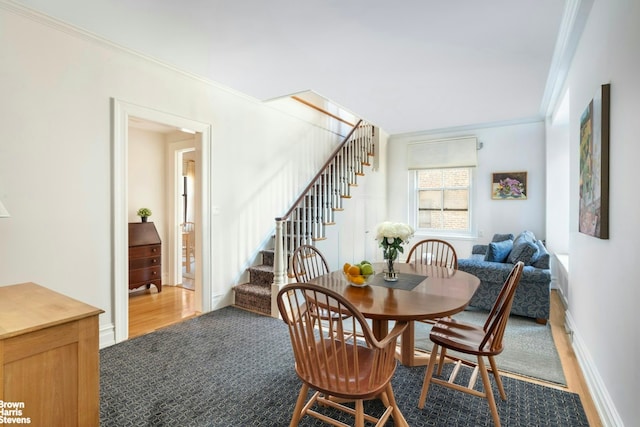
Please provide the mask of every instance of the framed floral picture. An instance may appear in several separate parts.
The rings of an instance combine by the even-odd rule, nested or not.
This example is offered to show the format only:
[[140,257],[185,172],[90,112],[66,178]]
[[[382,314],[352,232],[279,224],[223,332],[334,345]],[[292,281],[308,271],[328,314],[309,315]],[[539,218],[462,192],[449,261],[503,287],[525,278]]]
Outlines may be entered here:
[[527,172],[501,172],[492,174],[492,200],[527,200]]

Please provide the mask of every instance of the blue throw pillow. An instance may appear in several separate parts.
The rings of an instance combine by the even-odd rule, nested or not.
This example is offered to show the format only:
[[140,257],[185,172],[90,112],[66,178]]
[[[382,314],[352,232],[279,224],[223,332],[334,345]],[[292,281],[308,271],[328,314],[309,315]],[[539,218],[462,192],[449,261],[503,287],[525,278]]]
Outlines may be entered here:
[[509,239],[498,242],[493,242],[489,243],[487,249],[485,257],[485,261],[497,262],[504,263],[507,259],[512,249],[513,245],[513,241]]
[[536,260],[532,262],[532,266],[536,268],[545,269],[550,269],[550,255],[541,240],[537,240],[536,243],[538,247],[538,256]]
[[514,240],[512,249],[508,257],[507,262],[513,264],[521,261],[526,265],[531,265],[531,263],[537,259],[539,250],[535,237],[532,232],[524,231]]

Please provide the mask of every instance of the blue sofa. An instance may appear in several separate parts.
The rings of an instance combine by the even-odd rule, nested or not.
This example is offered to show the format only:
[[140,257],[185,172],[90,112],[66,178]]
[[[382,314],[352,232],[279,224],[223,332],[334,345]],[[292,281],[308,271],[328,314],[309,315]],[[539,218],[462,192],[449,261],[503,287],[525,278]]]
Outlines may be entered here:
[[471,257],[457,260],[459,270],[470,273],[478,277],[481,282],[479,287],[470,302],[470,306],[490,311],[506,278],[516,262],[523,261],[525,265],[521,279],[514,298],[511,314],[529,317],[534,319],[539,323],[546,324],[550,311],[550,290],[551,274],[549,264],[550,256],[542,241],[536,239],[532,232],[526,231],[514,238],[513,234],[497,234],[493,236],[492,242],[486,245],[473,245]]

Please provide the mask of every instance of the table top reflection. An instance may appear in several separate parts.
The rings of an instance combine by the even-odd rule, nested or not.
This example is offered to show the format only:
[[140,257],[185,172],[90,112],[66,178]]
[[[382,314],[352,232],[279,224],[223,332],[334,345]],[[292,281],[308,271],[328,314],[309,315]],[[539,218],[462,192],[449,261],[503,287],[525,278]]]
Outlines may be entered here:
[[[408,321],[438,318],[455,314],[463,310],[467,305],[478,287],[480,282],[478,278],[468,273],[443,267],[428,265],[397,263],[393,266],[400,275],[407,274],[425,277],[413,289],[405,290],[396,287],[396,282],[384,282],[380,280],[375,281],[384,285],[370,284],[363,286],[354,286],[347,281],[342,271],[338,271],[314,278],[310,281],[330,289],[342,295],[353,304],[366,317],[371,319]],[[373,263],[376,274],[382,274],[385,263]]]

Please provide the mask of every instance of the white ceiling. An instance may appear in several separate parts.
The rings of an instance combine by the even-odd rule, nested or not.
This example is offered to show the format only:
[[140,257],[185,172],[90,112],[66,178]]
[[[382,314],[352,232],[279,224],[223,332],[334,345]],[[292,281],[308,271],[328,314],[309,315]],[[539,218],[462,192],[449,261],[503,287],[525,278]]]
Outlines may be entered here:
[[551,97],[556,73],[554,55],[555,44],[563,30],[563,15],[567,0],[197,0],[15,0],[22,4],[124,46],[259,99],[266,100],[311,89],[392,134],[466,126],[525,121],[544,116]]

